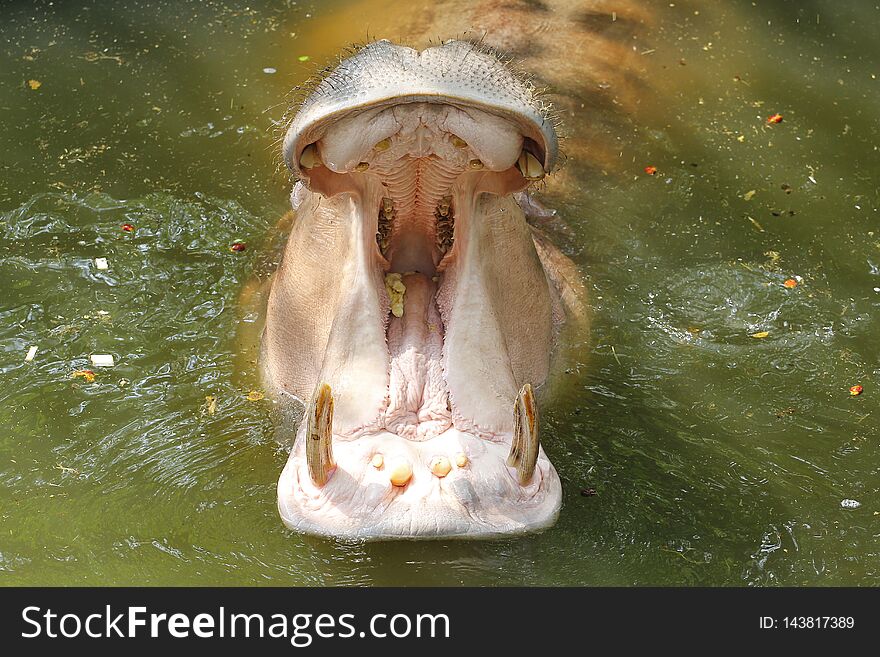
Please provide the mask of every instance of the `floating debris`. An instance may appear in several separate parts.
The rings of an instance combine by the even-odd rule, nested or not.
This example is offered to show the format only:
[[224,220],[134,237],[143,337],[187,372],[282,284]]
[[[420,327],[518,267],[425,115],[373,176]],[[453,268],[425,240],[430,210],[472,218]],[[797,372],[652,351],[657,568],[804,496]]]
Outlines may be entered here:
[[212,416],[216,413],[217,401],[217,397],[209,395],[205,397],[205,402],[202,408],[202,414],[206,414]]
[[791,289],[797,287],[799,283],[798,282],[797,280],[793,278],[789,278],[784,281],[783,286],[786,288]]
[[299,62],[307,62],[311,59],[309,55],[302,55],[297,58]]
[[769,336],[769,332],[767,331],[762,331],[751,334],[750,337],[757,339],[763,339]]
[[124,223],[123,225],[122,223],[121,229],[126,232],[132,232],[136,229],[135,228],[132,224],[128,223]]
[[37,346],[30,346],[24,360],[25,362],[29,362],[33,361],[38,350]]
[[264,392],[254,390],[249,392],[246,396],[247,400],[253,402],[259,401],[264,399]]
[[101,257],[97,257],[94,261],[96,269],[101,270],[105,270],[109,269],[109,263],[107,258]]
[[597,493],[596,489],[592,488],[585,488],[580,491],[581,496],[587,497],[591,497],[596,495]]
[[779,114],[780,113],[775,113],[766,119],[767,124],[777,124],[783,122],[783,115]]
[[864,390],[862,385],[854,385],[849,388],[849,392],[851,396],[858,396],[862,394]]
[[756,195],[757,191],[755,190],[749,190],[743,195],[743,199],[747,201],[749,201]]
[[273,67],[266,67],[261,70],[265,74],[273,74],[277,72],[277,69]]
[[858,501],[853,499],[843,499],[840,504],[842,508],[849,509],[855,509],[859,508],[862,504]]
[[42,84],[39,80],[31,79],[27,81],[27,83],[28,87],[32,90],[36,90],[40,88]]
[[235,242],[230,246],[230,250],[234,252],[242,252],[246,250],[246,244],[239,242]]
[[649,175],[656,175],[658,170],[655,166],[646,166],[644,169],[645,173]]
[[82,378],[88,383],[93,383],[96,377],[95,373],[91,370],[78,370],[71,373],[71,378]]
[[113,367],[115,363],[113,355],[107,354],[92,354],[90,357],[92,364],[97,367]]

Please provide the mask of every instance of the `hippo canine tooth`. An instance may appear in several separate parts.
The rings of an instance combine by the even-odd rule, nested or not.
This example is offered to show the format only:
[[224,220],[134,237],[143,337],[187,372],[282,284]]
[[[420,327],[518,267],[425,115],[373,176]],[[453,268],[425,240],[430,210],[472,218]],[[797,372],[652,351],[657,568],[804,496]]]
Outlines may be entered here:
[[304,169],[310,169],[321,165],[322,163],[315,144],[313,143],[305,147],[302,152],[299,159],[300,167]]
[[519,482],[523,486],[527,485],[532,479],[536,466],[539,450],[538,421],[538,411],[531,385],[526,383],[519,392],[514,404],[514,434],[510,452],[507,461],[508,466],[516,468]]
[[306,447],[306,458],[310,476],[315,485],[322,486],[328,481],[335,466],[332,450],[333,397],[331,387],[323,382],[316,388],[309,410]]
[[517,167],[525,178],[533,181],[543,179],[545,175],[545,170],[536,157],[527,151],[523,150],[517,162]]

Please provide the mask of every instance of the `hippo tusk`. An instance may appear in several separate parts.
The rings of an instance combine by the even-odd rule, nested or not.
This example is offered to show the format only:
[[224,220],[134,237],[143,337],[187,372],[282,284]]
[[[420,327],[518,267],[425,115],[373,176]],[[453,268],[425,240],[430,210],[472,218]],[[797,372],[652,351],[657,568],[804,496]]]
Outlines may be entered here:
[[332,450],[332,436],[333,402],[332,390],[328,384],[322,383],[316,388],[309,410],[306,449],[306,457],[309,473],[312,480],[319,487],[325,485],[335,467]]
[[534,181],[543,179],[545,175],[545,171],[543,167],[536,157],[527,151],[523,150],[516,164],[517,167],[527,180]]
[[306,146],[301,153],[299,162],[302,169],[311,169],[321,165],[322,163],[320,156],[317,151],[316,145],[313,143]]
[[538,411],[531,385],[526,383],[519,392],[514,404],[514,431],[513,440],[507,462],[508,466],[516,468],[519,482],[523,487],[531,481],[536,467],[540,443],[538,433]]

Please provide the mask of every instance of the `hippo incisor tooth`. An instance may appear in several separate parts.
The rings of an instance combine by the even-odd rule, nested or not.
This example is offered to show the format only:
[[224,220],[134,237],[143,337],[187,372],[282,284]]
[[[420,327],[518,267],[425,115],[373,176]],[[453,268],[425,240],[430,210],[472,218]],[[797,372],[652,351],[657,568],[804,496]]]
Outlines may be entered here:
[[390,136],[376,143],[373,148],[375,150],[381,152],[389,149],[392,143]]
[[458,453],[455,458],[455,462],[457,467],[462,468],[466,466],[468,462],[467,456],[463,453]]
[[332,436],[333,402],[332,390],[326,383],[322,383],[316,388],[309,410],[306,440],[306,457],[309,473],[312,480],[319,487],[325,485],[335,467],[332,451]]
[[450,473],[452,467],[448,458],[444,456],[437,456],[432,459],[430,463],[430,467],[434,475],[441,479]]
[[394,486],[401,487],[405,486],[410,480],[413,474],[412,465],[406,460],[401,458],[395,460],[389,464],[388,472],[390,481]]
[[514,406],[514,436],[507,462],[508,466],[516,468],[519,482],[523,487],[530,482],[535,471],[539,449],[538,420],[538,412],[531,385],[526,383],[518,393]]
[[317,151],[316,144],[312,143],[305,147],[300,155],[299,164],[302,169],[310,169],[321,165],[322,163],[319,155]]
[[545,172],[543,167],[536,157],[527,151],[523,150],[517,162],[517,167],[525,178],[532,181],[543,179]]
[[377,469],[381,469],[384,463],[384,458],[382,454],[377,453],[372,457],[371,462],[372,466]]
[[477,170],[483,169],[484,165],[482,161],[478,159],[473,159],[468,162],[468,166],[470,169]]
[[458,149],[462,149],[467,148],[468,145],[466,141],[457,136],[453,135],[451,141],[454,147]]
[[370,166],[368,162],[359,162],[355,167],[355,171],[359,172],[363,172],[368,170]]

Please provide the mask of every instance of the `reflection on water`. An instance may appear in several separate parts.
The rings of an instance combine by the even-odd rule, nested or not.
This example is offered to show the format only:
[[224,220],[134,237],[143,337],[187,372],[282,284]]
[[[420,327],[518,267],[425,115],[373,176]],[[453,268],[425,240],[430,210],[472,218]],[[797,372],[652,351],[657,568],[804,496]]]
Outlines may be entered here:
[[[397,38],[408,24],[403,3],[300,3],[276,1],[244,8],[200,3],[88,4],[36,9],[22,2],[2,9],[8,65],[0,69],[3,159],[0,180],[0,400],[0,582],[11,584],[778,584],[878,584],[876,535],[880,534],[876,313],[880,300],[880,227],[877,220],[878,52],[868,26],[876,24],[878,9],[821,2],[650,3],[636,44],[643,93],[627,111],[599,101],[564,119],[570,136],[566,169],[542,194],[561,218],[546,229],[584,269],[591,293],[593,327],[570,346],[575,361],[563,364],[556,402],[544,409],[545,443],[566,488],[558,526],[538,536],[489,542],[347,544],[296,536],[282,528],[275,509],[275,481],[287,454],[274,438],[281,419],[270,401],[247,396],[260,387],[252,353],[242,353],[242,327],[258,319],[239,303],[239,292],[270,269],[281,238],[273,229],[286,207],[289,182],[278,168],[276,136],[286,94],[370,25],[371,34]],[[112,353],[118,364],[110,370],[91,367],[89,353]],[[590,160],[584,139],[613,154],[612,162]],[[608,34],[594,16],[596,32],[629,40],[631,28]],[[70,374],[94,368],[94,383]],[[95,257],[108,258],[109,270],[95,269]],[[785,120],[768,126],[766,117],[778,111]],[[861,502],[855,510],[840,507],[844,498]]]

